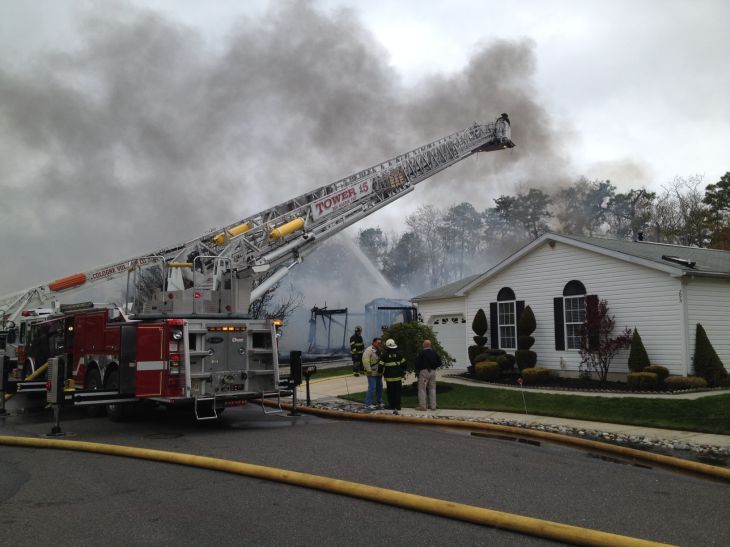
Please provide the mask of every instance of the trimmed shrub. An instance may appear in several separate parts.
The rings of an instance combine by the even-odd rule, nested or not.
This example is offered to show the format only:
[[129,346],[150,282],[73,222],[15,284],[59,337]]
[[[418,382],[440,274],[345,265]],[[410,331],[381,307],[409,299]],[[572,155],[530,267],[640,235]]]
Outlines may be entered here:
[[475,365],[482,362],[492,361],[496,361],[495,360],[490,354],[486,352],[481,353],[475,357],[474,361]]
[[537,353],[530,350],[517,350],[515,353],[516,364],[520,371],[522,371],[527,368],[531,368],[534,367],[537,361]]
[[494,381],[498,379],[500,375],[500,368],[499,364],[493,361],[486,361],[482,362],[475,363],[475,374],[478,379],[488,381]]
[[482,353],[487,342],[487,338],[484,336],[488,329],[488,324],[485,312],[480,308],[476,313],[472,323],[472,329],[476,335],[473,339],[474,339],[476,345],[468,347],[468,354],[470,362],[472,366],[468,367],[469,373],[474,371],[473,367],[476,362],[474,359]]
[[468,355],[470,363],[473,365],[477,356],[482,354],[483,352],[483,348],[475,345],[473,345],[468,347]]
[[516,361],[514,356],[510,354],[505,354],[496,358],[496,362],[499,364],[502,371],[509,371],[513,369]]
[[658,365],[651,365],[645,368],[644,368],[643,372],[648,372],[656,374],[658,378],[658,383],[660,384],[664,383],[664,382],[669,375],[669,370],[665,367]]
[[635,328],[633,332],[628,360],[628,367],[633,372],[638,372],[645,371],[645,369],[651,365],[649,358],[638,330]]
[[537,361],[537,354],[529,349],[534,345],[535,339],[530,335],[536,330],[536,322],[534,314],[530,306],[526,306],[518,319],[517,329],[520,334],[517,338],[518,349],[515,353],[516,363],[521,372],[525,369],[534,367]]
[[[536,327],[536,322],[534,314],[530,306],[526,306],[518,319],[518,330],[522,335],[527,336],[531,335],[535,331]],[[529,349],[531,345],[529,347],[521,348],[519,349]]]
[[488,324],[486,316],[484,310],[480,308],[476,313],[474,319],[472,323],[472,328],[473,332],[479,336],[483,337],[487,332],[488,328]]
[[525,385],[540,385],[548,383],[552,377],[552,372],[551,370],[539,367],[534,368],[530,367],[531,368],[525,368],[521,373]]
[[676,375],[667,377],[664,382],[665,386],[675,390],[686,389],[693,389],[704,388],[708,385],[706,380],[700,377],[694,376],[678,376]]
[[722,362],[713,347],[702,325],[698,323],[696,331],[695,351],[694,358],[694,367],[696,375],[702,377],[711,385],[718,385],[721,379],[728,375]]
[[634,372],[627,375],[627,384],[631,387],[635,388],[648,387],[653,387],[658,385],[658,375],[652,372]]

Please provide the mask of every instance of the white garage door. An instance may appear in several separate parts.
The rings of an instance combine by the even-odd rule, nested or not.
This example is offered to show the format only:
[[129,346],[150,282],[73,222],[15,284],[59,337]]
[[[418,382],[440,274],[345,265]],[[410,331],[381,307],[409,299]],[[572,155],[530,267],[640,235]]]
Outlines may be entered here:
[[429,325],[436,334],[440,343],[444,348],[456,361],[453,365],[453,368],[464,369],[468,366],[468,359],[465,334],[466,322],[462,314],[452,314],[432,317],[429,321]]

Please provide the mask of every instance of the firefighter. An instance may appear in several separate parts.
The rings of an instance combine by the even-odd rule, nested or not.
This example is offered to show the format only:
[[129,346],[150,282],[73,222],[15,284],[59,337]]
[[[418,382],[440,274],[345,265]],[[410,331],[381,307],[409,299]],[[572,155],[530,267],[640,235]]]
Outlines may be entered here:
[[393,410],[393,414],[400,415],[401,405],[402,379],[405,377],[405,360],[397,349],[397,345],[393,339],[388,339],[385,344],[385,351],[381,357],[381,361],[384,369],[384,378],[386,382],[389,408]]
[[362,360],[362,356],[365,348],[362,336],[362,327],[358,325],[355,329],[354,333],[350,338],[350,347],[353,365],[353,372],[355,376],[359,376],[359,374],[363,369]]

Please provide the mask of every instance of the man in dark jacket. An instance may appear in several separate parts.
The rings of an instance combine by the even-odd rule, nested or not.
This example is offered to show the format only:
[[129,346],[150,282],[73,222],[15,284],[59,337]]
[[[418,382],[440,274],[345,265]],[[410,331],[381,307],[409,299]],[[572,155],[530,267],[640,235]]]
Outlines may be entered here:
[[[436,371],[442,364],[441,360],[437,352],[433,348],[430,340],[423,340],[422,349],[416,357],[415,362],[415,368],[418,379],[418,405],[415,410],[424,411],[428,409],[437,410],[436,399]],[[427,405],[427,391],[430,404],[431,405]]]

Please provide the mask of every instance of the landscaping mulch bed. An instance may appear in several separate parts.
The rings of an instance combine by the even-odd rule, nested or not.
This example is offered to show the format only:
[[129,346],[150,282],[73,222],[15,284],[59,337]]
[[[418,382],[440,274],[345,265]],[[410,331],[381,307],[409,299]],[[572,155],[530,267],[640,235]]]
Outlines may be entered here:
[[[710,387],[691,389],[677,389],[673,390],[665,386],[633,388],[624,382],[612,381],[601,382],[596,380],[560,377],[552,379],[550,383],[538,385],[522,385],[524,389],[577,391],[604,392],[645,393],[667,394],[710,391],[719,390],[728,388],[714,388]],[[486,383],[494,385],[502,385],[508,387],[519,387],[517,380],[520,375],[516,373],[503,376],[497,380],[488,382],[477,379],[474,375],[467,373],[453,375],[477,383]]]

